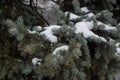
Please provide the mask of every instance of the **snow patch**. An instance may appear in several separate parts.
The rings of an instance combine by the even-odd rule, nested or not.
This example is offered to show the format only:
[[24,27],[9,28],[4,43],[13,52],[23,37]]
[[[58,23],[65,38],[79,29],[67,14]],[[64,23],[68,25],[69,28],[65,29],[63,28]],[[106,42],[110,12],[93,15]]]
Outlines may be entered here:
[[41,65],[41,62],[43,60],[36,57],[32,59],[33,66],[34,65]]
[[116,48],[117,52],[120,53],[120,48]]
[[33,29],[33,31],[41,31],[42,29],[42,27],[40,26],[34,26]]
[[77,15],[72,13],[66,12],[65,11],[65,15],[66,17],[69,13],[69,18],[70,20],[74,20],[78,18],[79,18],[81,17]]
[[88,13],[87,16],[90,17],[94,17],[96,15],[93,13]]
[[120,23],[117,24],[120,26]]
[[60,29],[61,26],[55,25],[50,25],[52,26],[45,27],[45,31],[42,31],[40,34],[45,36],[47,40],[48,39],[51,43],[57,43],[57,38],[54,34],[53,36],[53,30],[57,30]]
[[89,21],[86,19],[88,19],[92,17],[94,18],[95,14],[93,13],[89,13],[84,16],[88,18],[81,20],[84,21]]
[[52,54],[57,55],[55,54],[59,53],[59,51],[68,51],[69,50],[69,46],[68,45],[64,45],[60,47],[59,47],[54,50]]
[[107,30],[115,30],[117,28],[107,25],[106,24],[104,29]]
[[36,32],[37,31],[32,31],[28,29],[26,30],[31,34],[35,34]]
[[82,33],[85,38],[87,38],[93,36],[97,38],[102,40],[102,41],[106,42],[106,39],[97,35],[91,31],[89,30],[93,29],[94,23],[93,25],[93,21],[89,22],[79,22],[75,24],[75,28],[76,28],[75,32],[76,34],[81,33]]
[[113,27],[109,25],[105,24],[101,22],[97,22],[97,25],[104,25],[104,27],[105,25],[104,30],[110,31],[108,30],[116,30],[116,27]]
[[116,43],[116,47],[120,47],[120,43]]
[[117,53],[120,53],[120,43],[116,43],[116,49]]
[[82,12],[88,13],[89,11],[87,7],[83,7],[81,8]]
[[97,21],[97,25],[103,25],[105,23],[103,23],[99,21],[98,23]]
[[[75,33],[83,33],[87,35],[87,33],[89,33],[93,34],[89,31],[92,29],[93,29],[93,22],[79,22],[75,24],[75,29],[76,27]],[[84,33],[85,31],[86,33]]]
[[106,42],[106,39],[103,37],[98,36],[102,41]]

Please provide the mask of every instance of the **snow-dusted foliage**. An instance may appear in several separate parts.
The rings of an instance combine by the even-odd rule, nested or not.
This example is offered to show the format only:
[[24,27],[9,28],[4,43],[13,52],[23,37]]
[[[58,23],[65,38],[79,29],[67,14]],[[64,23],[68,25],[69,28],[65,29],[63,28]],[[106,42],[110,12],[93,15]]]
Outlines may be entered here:
[[[1,56],[0,59],[2,63],[0,63],[0,73],[5,72],[4,73],[3,77],[1,79],[1,73],[0,75],[0,79],[7,80],[18,80],[21,76],[20,80],[30,80],[28,79],[35,80],[113,80],[114,78],[114,74],[120,70],[120,41],[119,43],[120,37],[120,30],[119,25],[114,22],[116,21],[112,18],[112,14],[109,11],[105,10],[98,13],[94,13],[86,7],[84,7],[80,8],[79,0],[76,0],[72,1],[74,9],[74,11],[67,11],[63,12],[56,3],[56,2],[60,0],[54,0],[54,3],[52,0],[40,0],[38,8],[41,8],[45,9],[47,10],[43,11],[44,18],[51,24],[47,26],[38,25],[34,25],[34,24],[30,26],[25,23],[27,22],[24,22],[24,17],[19,17],[18,20],[14,21],[9,19],[10,20],[4,20],[5,26],[7,26],[9,34],[12,35],[9,37],[15,37],[16,41],[17,47],[14,47],[21,53],[16,53],[17,55],[21,56],[13,59],[14,60],[6,61],[10,59],[11,55],[5,60],[6,55],[5,54],[2,58]],[[1,64],[9,65],[8,64],[9,61],[11,63],[10,67],[6,66],[1,66]],[[10,51],[11,50],[13,55],[15,55],[14,51],[10,47]],[[15,78],[12,78],[11,79],[11,75],[13,76],[13,74]],[[39,10],[39,13],[42,14],[42,11]],[[16,79],[16,74],[19,77],[17,78]],[[8,75],[10,77],[9,79],[7,79]],[[8,71],[9,74],[7,74],[7,69]],[[86,2],[89,0],[85,0]],[[42,22],[41,19],[40,22]],[[2,44],[5,45],[7,44]]]
[[72,13],[66,12],[65,11],[65,16],[69,15],[69,19],[72,20],[79,18],[81,17],[77,15]]
[[120,43],[116,43],[116,49],[117,53],[119,53],[120,55]]
[[44,28],[46,29],[46,30],[40,33],[40,34],[45,36],[47,40],[48,39],[50,42],[55,43],[57,42],[57,38],[54,34],[53,36],[53,30],[57,30],[60,29],[61,26],[56,25],[52,25]]
[[82,12],[88,13],[89,11],[87,7],[83,7],[81,8]]
[[92,37],[93,37],[103,40],[105,43],[106,41],[104,38],[97,35],[91,31],[89,30],[93,29],[93,22],[78,22],[77,24],[76,22],[75,28],[76,26],[76,31],[74,32],[78,33],[82,33],[85,38]]
[[42,59],[34,58],[32,60],[33,65],[40,65],[41,63],[40,64],[41,60]]
[[59,47],[54,50],[52,54],[56,55],[58,53],[61,51],[68,51],[69,47],[70,46],[65,45],[60,47]]

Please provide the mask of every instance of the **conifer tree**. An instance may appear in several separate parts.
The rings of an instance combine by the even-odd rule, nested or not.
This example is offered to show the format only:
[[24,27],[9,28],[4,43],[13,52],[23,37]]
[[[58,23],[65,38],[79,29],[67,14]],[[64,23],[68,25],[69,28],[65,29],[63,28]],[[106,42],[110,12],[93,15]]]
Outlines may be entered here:
[[[113,14],[106,6],[107,10],[103,9],[102,11],[98,11],[94,12],[89,6],[88,8],[78,0],[71,0],[70,7],[72,6],[74,8],[70,10],[69,6],[65,9],[65,5],[62,10],[59,8],[51,7],[52,11],[57,14],[62,14],[56,18],[57,23],[53,25],[49,25],[49,24],[45,17],[36,10],[39,6],[32,5],[36,3],[32,0],[28,0],[28,4],[23,0],[1,0],[0,3],[1,4],[0,9],[0,47],[0,80],[114,80],[116,73],[120,71],[120,26],[117,21],[117,20],[113,18]],[[53,3],[53,1],[48,1],[49,4]],[[111,0],[104,0],[108,2]],[[54,2],[58,3],[55,0]],[[67,6],[67,3],[64,4]]]

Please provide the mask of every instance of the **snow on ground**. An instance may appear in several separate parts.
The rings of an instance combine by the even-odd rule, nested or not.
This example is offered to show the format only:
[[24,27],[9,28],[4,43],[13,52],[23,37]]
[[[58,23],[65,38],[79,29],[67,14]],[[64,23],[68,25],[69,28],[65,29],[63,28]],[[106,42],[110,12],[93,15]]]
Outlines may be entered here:
[[65,45],[58,47],[54,50],[52,54],[57,55],[55,54],[59,53],[59,51],[68,51],[69,50],[69,46],[68,45]]
[[82,12],[88,13],[89,11],[87,7],[83,7],[81,8]]
[[81,17],[77,15],[69,12],[65,12],[65,16],[67,16],[69,13],[69,18],[70,20],[74,20],[78,18],[79,18]]
[[41,63],[39,63],[43,60],[41,59],[40,59],[36,57],[32,59],[33,66],[34,65],[41,65]]
[[50,25],[52,26],[45,27],[45,31],[42,31],[40,34],[45,36],[47,40],[48,39],[51,43],[57,43],[57,38],[54,34],[53,36],[53,30],[57,30],[60,29],[61,26],[55,25]]
[[93,21],[89,22],[88,21],[84,22],[79,22],[75,24],[75,28],[76,28],[75,32],[76,34],[81,33],[82,33],[85,38],[91,37],[92,36],[96,38],[100,39],[105,42],[107,41],[104,39],[104,38],[97,35],[91,31],[89,30],[93,29],[94,23],[93,25]]

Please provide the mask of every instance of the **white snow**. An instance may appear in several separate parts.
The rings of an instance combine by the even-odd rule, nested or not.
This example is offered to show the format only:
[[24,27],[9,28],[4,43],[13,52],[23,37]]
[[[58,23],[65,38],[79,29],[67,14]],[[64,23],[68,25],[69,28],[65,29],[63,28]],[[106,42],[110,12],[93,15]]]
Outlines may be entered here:
[[103,23],[99,21],[98,20],[97,25],[104,25],[104,23]]
[[89,22],[79,22],[75,24],[75,28],[76,28],[75,32],[76,34],[81,33],[82,33],[85,38],[87,38],[93,36],[96,38],[100,39],[105,42],[106,42],[106,39],[97,35],[91,31],[89,30],[93,29],[93,25],[94,27],[93,22],[93,21]]
[[117,52],[120,53],[120,48],[116,48]]
[[107,30],[115,30],[117,28],[107,25],[106,24],[104,29]]
[[33,31],[41,31],[42,29],[42,27],[40,26],[34,26],[33,29]]
[[82,7],[81,10],[86,13],[90,12],[89,11],[87,7]]
[[41,59],[40,59],[36,57],[32,59],[33,66],[34,65],[41,65],[41,63],[39,63],[43,60]]
[[[91,33],[90,36],[92,33],[90,31],[93,27],[93,22],[79,22],[75,24],[75,29],[76,27],[75,33],[82,33],[88,35],[86,34]],[[85,32],[87,33],[84,33]]]
[[99,21],[98,23],[97,21],[97,25],[104,25],[105,26],[104,29],[108,31],[111,30],[116,30],[116,27],[113,27],[109,25],[103,23]]
[[65,12],[65,16],[67,16],[69,13],[69,18],[70,20],[74,20],[78,18],[79,18],[81,17],[77,15],[69,12]]
[[55,54],[59,53],[59,51],[68,51],[69,50],[69,46],[68,45],[65,45],[58,47],[54,50],[52,54],[57,55]]
[[116,47],[120,47],[120,43],[116,43]]
[[47,40],[48,39],[51,43],[57,43],[57,38],[54,34],[53,36],[53,30],[57,30],[60,29],[61,26],[56,25],[52,25],[44,28],[47,30],[41,32],[40,34],[45,36]]
[[93,13],[92,13],[85,14],[89,17],[94,17],[96,15]]
[[120,23],[117,24],[120,26]]
[[32,31],[28,29],[26,30],[31,34],[35,34],[36,32],[37,31]]
[[89,13],[85,15],[87,18],[82,20],[83,21],[87,21],[87,19],[88,19],[95,16],[95,14],[93,13]]
[[106,42],[106,39],[103,37],[98,36],[102,41]]
[[120,43],[116,43],[116,49],[117,53],[120,53]]

